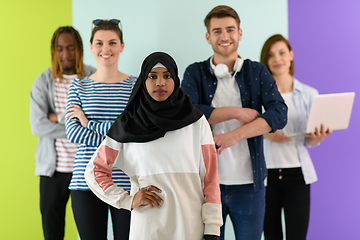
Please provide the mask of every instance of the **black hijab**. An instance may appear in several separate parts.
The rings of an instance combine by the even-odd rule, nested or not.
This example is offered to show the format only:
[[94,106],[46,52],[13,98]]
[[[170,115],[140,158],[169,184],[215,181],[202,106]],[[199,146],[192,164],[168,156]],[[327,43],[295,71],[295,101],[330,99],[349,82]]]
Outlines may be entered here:
[[[180,80],[178,76],[178,70],[175,62],[173,58],[167,54],[162,52],[156,52],[149,55],[144,61],[141,68],[141,72],[135,84],[124,112],[120,114],[106,135],[117,141],[122,143],[131,142],[146,142],[154,140],[164,136],[167,131],[177,130],[195,122],[202,116],[202,112],[194,106],[188,96],[186,96],[180,88]],[[145,83],[149,73],[157,63],[163,64],[170,73],[174,82],[174,91],[165,101],[159,102],[152,98],[147,91]]]

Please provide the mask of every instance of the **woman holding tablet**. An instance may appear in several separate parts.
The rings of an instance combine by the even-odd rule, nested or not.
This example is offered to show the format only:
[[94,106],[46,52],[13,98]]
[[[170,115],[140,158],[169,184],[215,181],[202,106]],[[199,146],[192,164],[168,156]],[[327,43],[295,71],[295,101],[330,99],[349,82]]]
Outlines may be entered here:
[[305,240],[308,228],[310,207],[310,184],[317,181],[316,173],[307,148],[319,144],[326,137],[332,133],[331,129],[325,130],[325,126],[321,124],[321,129],[316,128],[314,133],[288,137],[286,136],[296,132],[304,132],[306,128],[312,100],[313,97],[319,94],[317,90],[293,78],[294,70],[294,54],[288,41],[282,36],[278,34],[269,38],[265,43],[262,49],[261,56],[261,62],[267,66],[275,80],[279,90],[288,107],[288,123],[283,130],[279,130],[274,133],[264,134],[264,150],[265,158],[268,170],[268,175],[266,191],[266,207],[264,225],[264,234],[266,240],[277,239],[283,239],[281,216],[281,210],[284,208],[286,229],[286,239],[298,240]]

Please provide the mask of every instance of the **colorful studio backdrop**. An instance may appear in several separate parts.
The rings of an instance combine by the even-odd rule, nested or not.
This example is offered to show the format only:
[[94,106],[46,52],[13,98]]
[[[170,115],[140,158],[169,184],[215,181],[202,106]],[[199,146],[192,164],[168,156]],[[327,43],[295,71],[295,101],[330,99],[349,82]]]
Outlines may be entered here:
[[[360,49],[359,45],[360,33],[360,0],[301,0],[259,0],[255,1],[237,0],[220,1],[208,0],[184,0],[180,1],[166,0],[140,0],[136,1],[114,0],[59,0],[9,1],[1,0],[1,11],[0,66],[2,75],[0,101],[1,108],[0,181],[1,186],[0,211],[0,239],[42,239],[41,220],[39,208],[39,178],[34,176],[35,167],[34,160],[37,138],[32,135],[29,122],[29,93],[34,79],[46,68],[50,67],[50,40],[55,29],[64,25],[73,25],[81,34],[84,44],[84,63],[95,66],[95,60],[90,51],[89,41],[92,20],[98,18],[116,18],[121,19],[124,34],[125,50],[120,57],[119,66],[120,70],[131,75],[138,75],[142,61],[152,51],[165,51],[174,57],[178,64],[181,78],[184,70],[190,63],[207,59],[212,54],[212,50],[205,40],[205,29],[203,22],[205,15],[216,5],[225,4],[234,8],[240,15],[243,38],[239,45],[239,54],[243,57],[258,61],[263,42],[273,34],[279,33],[290,39],[295,57],[295,78],[318,89],[320,93],[329,93],[355,91],[359,95],[360,81],[357,73],[360,66]],[[319,180],[311,186],[311,215],[308,240],[317,240],[360,239],[358,228],[360,224],[360,187],[358,174],[360,167],[360,161],[358,152],[360,129],[360,96],[356,95],[349,129],[335,132],[319,146],[310,150],[318,175]],[[66,223],[66,240],[78,239],[70,204],[68,204]],[[232,230],[229,224],[226,231],[227,239],[234,239]]]

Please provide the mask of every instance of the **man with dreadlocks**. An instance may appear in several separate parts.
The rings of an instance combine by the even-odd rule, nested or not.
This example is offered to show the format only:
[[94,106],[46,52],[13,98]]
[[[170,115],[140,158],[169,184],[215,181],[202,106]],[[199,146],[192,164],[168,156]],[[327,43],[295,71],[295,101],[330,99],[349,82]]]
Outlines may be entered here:
[[52,68],[48,68],[36,78],[30,93],[30,121],[32,133],[39,137],[38,143],[35,155],[36,170],[35,175],[40,177],[40,208],[42,216],[42,222],[44,237],[46,240],[63,239],[64,235],[66,205],[69,198],[70,191],[68,188],[72,175],[73,167],[77,148],[77,144],[71,143],[67,140],[64,118],[67,100],[68,89],[72,81],[77,77],[81,77],[88,76],[95,72],[94,68],[83,65],[83,46],[81,38],[78,32],[72,27],[66,26],[60,27],[55,31],[51,40],[51,46]]

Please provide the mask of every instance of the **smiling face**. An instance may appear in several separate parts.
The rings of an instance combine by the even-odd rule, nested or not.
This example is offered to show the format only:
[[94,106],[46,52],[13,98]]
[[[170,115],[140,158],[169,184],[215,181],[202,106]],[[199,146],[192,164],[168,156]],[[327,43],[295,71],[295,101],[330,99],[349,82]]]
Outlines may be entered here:
[[109,30],[99,30],[95,33],[93,41],[90,46],[91,50],[91,51],[94,55],[98,65],[103,65],[107,66],[115,64],[117,65],[119,54],[123,51],[124,45],[124,43],[121,43],[120,40],[119,36],[115,31]]
[[291,61],[293,61],[293,53],[288,47],[285,42],[281,41],[276,41],[270,48],[268,55],[268,66],[273,76],[278,75],[286,74],[290,74],[290,71]]
[[174,90],[174,81],[169,71],[165,68],[161,67],[156,67],[158,68],[153,68],[148,75],[148,76],[145,82],[146,88],[150,96],[156,101],[160,102],[164,101],[171,95]]
[[62,69],[62,73],[70,75],[76,73],[76,58],[75,43],[74,39],[70,33],[61,33],[58,37],[56,48],[56,50]]
[[237,50],[238,44],[242,37],[242,30],[238,26],[238,24],[233,17],[225,17],[223,18],[212,18],[210,21],[209,30],[206,34],[206,38],[208,43],[212,46],[214,53],[214,58],[219,57],[228,58],[228,57],[236,59],[238,56]]

